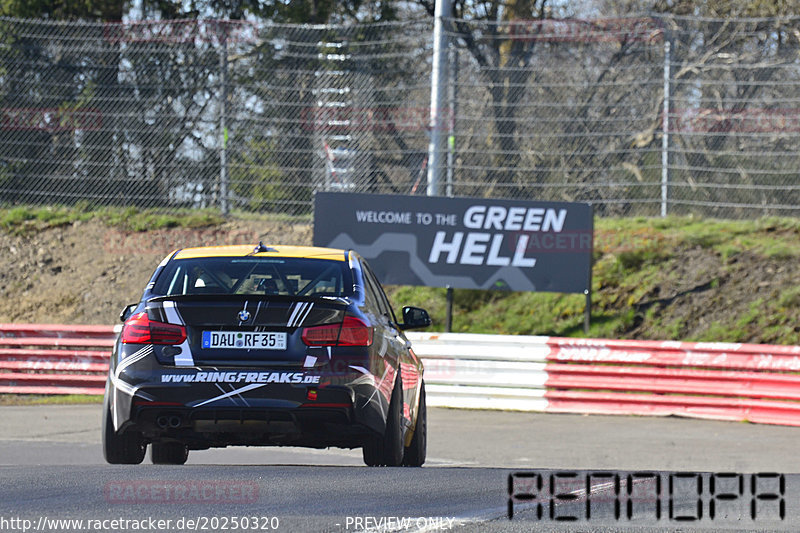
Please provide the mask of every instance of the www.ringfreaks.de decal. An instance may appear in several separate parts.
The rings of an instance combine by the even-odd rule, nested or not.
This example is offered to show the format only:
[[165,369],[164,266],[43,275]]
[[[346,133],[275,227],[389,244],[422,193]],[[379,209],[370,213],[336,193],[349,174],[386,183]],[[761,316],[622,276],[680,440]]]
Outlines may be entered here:
[[162,374],[162,382],[167,383],[275,383],[298,384],[314,384],[319,383],[320,375],[312,375],[301,372],[198,372],[194,374],[181,373],[179,374]]

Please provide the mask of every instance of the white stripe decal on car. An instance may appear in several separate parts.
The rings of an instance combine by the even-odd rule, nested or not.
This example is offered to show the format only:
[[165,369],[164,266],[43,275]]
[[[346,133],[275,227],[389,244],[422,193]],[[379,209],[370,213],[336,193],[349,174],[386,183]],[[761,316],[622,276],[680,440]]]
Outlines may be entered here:
[[294,304],[292,308],[293,310],[287,323],[287,327],[292,327],[292,325],[295,319],[298,312],[303,306],[304,304],[301,302],[297,302],[299,303]]
[[310,313],[313,307],[313,303],[309,303],[307,309],[301,318],[300,317],[295,325],[296,326],[298,327],[301,326],[306,319]]
[[176,366],[193,366],[195,365],[191,351],[189,346],[188,339],[179,346],[181,350],[180,354],[175,355],[174,361]]
[[296,327],[300,325],[307,316],[310,311],[313,307],[313,303],[307,302],[298,302],[295,306],[287,324],[288,327]]
[[219,400],[227,398],[234,395],[238,395],[242,392],[244,392],[265,386],[267,384],[251,384],[224,394],[208,400],[202,402],[198,404],[194,405],[194,407],[199,407],[213,402]]
[[148,355],[152,354],[153,350],[153,345],[147,345],[124,359],[120,362],[116,368],[115,375],[118,376],[122,370],[135,363],[143,359]]
[[173,301],[164,301],[162,304],[167,320],[169,323],[181,325],[185,325],[185,324],[178,310]]

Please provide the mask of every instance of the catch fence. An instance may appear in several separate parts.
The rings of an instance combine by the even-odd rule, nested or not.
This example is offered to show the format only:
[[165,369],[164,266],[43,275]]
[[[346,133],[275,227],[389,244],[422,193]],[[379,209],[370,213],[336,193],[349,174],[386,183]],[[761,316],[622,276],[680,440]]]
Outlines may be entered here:
[[592,202],[599,216],[697,214],[730,218],[796,214],[800,208],[800,40],[800,18],[750,19],[709,19],[641,16],[615,19],[486,22],[449,19],[444,24],[448,45],[447,104],[436,124],[430,124],[433,20],[427,17],[395,23],[317,26],[244,21],[191,20],[102,23],[0,19],[0,205],[53,204],[93,207],[112,205],[175,210],[183,208],[309,214],[315,190],[408,194],[426,194],[430,135],[434,127],[448,137],[442,195]]

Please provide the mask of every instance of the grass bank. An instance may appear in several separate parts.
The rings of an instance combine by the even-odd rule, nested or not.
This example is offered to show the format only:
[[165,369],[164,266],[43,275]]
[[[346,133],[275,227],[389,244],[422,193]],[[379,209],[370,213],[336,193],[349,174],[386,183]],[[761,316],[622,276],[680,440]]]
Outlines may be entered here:
[[[593,304],[591,337],[799,344],[800,336],[800,219],[775,218],[741,221],[716,220],[690,217],[596,219],[593,277]],[[227,230],[288,244],[311,244],[310,220],[269,215],[236,214],[226,220],[213,211],[191,210],[163,213],[132,208],[91,209],[80,207],[19,207],[0,209],[0,242],[17,254],[0,273],[0,282],[7,301],[18,303],[8,313],[12,321],[64,321],[67,316],[70,323],[110,323],[125,303],[141,292],[141,285],[167,251],[184,245],[195,229],[208,228],[215,238],[224,238]],[[584,295],[455,290],[454,332],[583,336]],[[127,232],[157,233],[153,241],[163,246],[145,258],[140,250],[128,250],[123,258],[118,250],[97,249],[98,223]],[[434,330],[443,330],[445,318],[445,289],[389,286],[389,294],[396,308],[409,303],[427,308],[434,318]],[[59,254],[51,259],[41,255],[65,247],[68,241],[71,248],[95,254],[91,262],[79,254]],[[80,302],[91,296],[96,304],[92,315]],[[85,294],[93,286],[101,288],[104,299]],[[66,275],[70,276],[63,288],[57,283]],[[54,298],[70,289],[76,294]],[[48,290],[40,295],[34,291],[41,286]],[[38,275],[42,279],[36,284],[28,283]],[[86,221],[95,233],[86,232]]]
[[[590,337],[656,339],[794,344],[800,343],[800,220],[777,218],[742,221],[711,220],[694,217],[670,217],[666,218],[597,219],[596,223],[593,277],[593,307]],[[455,290],[453,331],[462,332],[583,337],[584,295]],[[425,307],[432,313],[437,331],[443,329],[446,309],[445,290],[420,287],[390,287],[391,298],[396,306],[412,303]]]

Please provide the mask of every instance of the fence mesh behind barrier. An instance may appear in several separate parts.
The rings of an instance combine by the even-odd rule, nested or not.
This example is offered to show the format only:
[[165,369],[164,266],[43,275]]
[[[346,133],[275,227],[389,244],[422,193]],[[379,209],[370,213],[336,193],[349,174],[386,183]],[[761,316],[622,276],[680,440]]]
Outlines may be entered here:
[[113,24],[61,23],[0,19],[3,38],[0,48],[2,119],[0,126],[0,203],[48,203],[158,207],[208,207],[291,213],[309,212],[313,190],[368,190],[409,193],[420,178],[428,147],[427,120],[430,89],[430,21],[344,27],[283,26],[231,21],[178,21]]
[[[514,22],[499,25],[452,20],[451,37],[458,46],[458,70],[455,86],[457,164],[453,178],[454,193],[595,202],[599,214],[660,214],[663,206],[668,213],[697,213],[730,217],[796,213],[800,205],[797,174],[800,161],[800,96],[797,31],[800,20],[720,20],[629,18],[623,19]],[[665,97],[669,104],[666,124],[663,119]]]
[[[427,183],[433,21],[425,18],[401,23],[346,26],[280,25],[239,21],[148,21],[109,24],[0,19],[0,205],[39,204],[122,205],[162,209],[195,208],[307,214],[314,190],[425,194]],[[450,45],[447,107],[437,128],[447,130],[449,159],[443,194],[593,202],[599,215],[691,213],[725,217],[796,214],[800,208],[800,185],[796,177],[800,163],[800,18],[736,20],[634,17],[614,19],[493,22],[447,20],[445,26]]]

